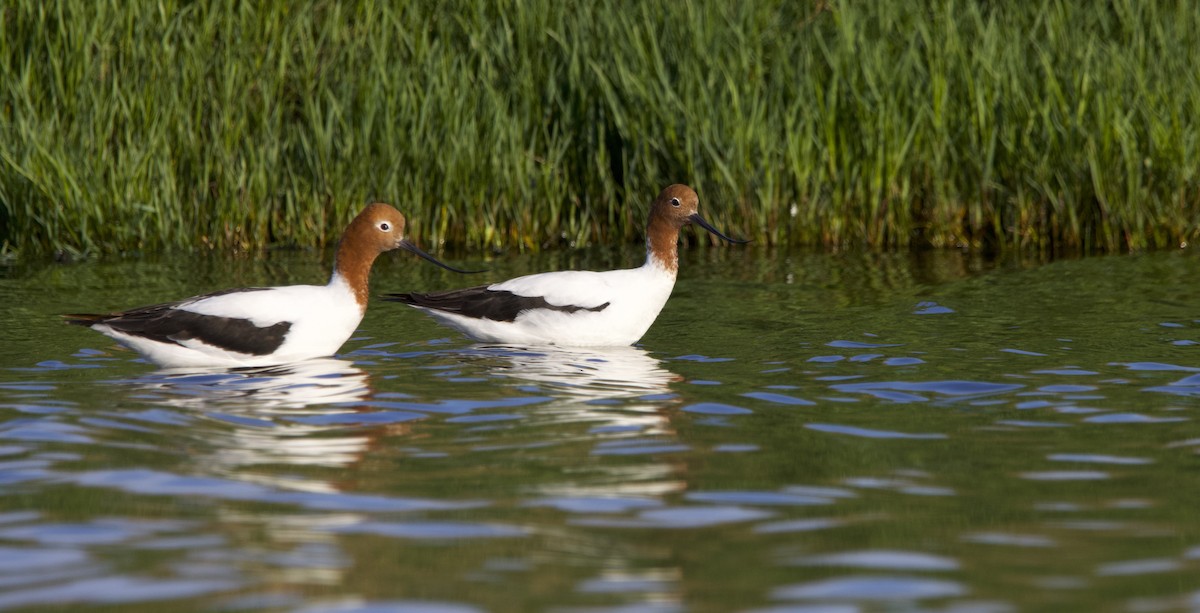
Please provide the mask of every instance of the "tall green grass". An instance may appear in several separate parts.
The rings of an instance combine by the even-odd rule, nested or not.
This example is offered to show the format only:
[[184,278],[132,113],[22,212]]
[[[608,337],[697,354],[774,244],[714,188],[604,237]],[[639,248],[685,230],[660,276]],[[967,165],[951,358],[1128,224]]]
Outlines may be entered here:
[[874,2],[781,0],[753,2],[495,0],[315,2],[51,1],[15,0],[0,4],[0,239],[8,254],[83,253],[206,247],[249,250],[275,244],[318,245],[335,239],[344,224],[367,200],[386,200],[408,214],[422,245],[535,249],[556,245],[638,240],[649,200],[667,183],[686,182],[698,187],[706,215],[730,232],[775,244],[889,248],[921,245],[1116,250],[1175,246],[1200,234],[1200,13],[1186,0],[1087,0]]

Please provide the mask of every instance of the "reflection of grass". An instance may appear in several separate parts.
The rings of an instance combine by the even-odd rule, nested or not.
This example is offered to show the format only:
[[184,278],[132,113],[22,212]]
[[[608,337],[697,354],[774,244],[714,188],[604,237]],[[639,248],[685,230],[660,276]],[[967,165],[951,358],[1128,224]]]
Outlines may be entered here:
[[971,244],[1115,249],[1171,245],[1197,234],[1198,181],[1200,14],[1190,4],[1128,0],[1051,0],[1015,5],[964,0],[937,2],[559,2],[552,0],[512,0],[498,3],[321,3],[301,8],[289,3],[142,3],[132,9],[121,3],[17,3],[0,11],[0,233],[6,251],[100,251],[206,245],[227,249],[331,241],[361,204],[373,198],[394,202],[414,219],[419,241],[493,247],[631,240],[641,232],[646,202],[667,182],[698,185],[713,221],[733,233],[779,243],[891,246]]

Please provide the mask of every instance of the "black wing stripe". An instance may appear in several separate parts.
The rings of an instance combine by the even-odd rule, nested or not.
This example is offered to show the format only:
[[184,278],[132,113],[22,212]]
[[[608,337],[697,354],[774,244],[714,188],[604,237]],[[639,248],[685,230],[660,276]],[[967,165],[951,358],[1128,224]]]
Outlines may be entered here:
[[292,324],[286,320],[267,327],[260,327],[247,319],[205,315],[179,309],[181,305],[213,296],[244,291],[259,291],[266,288],[248,288],[236,290],[227,290],[188,299],[184,301],[154,305],[108,315],[80,314],[66,316],[68,323],[90,327],[102,324],[126,334],[160,342],[183,345],[185,341],[196,340],[218,348],[250,355],[266,355],[272,353],[282,345]]
[[572,313],[579,311],[600,312],[610,305],[607,302],[595,307],[585,307],[574,305],[553,305],[540,296],[531,297],[521,296],[505,290],[490,290],[487,285],[469,288],[424,294],[416,293],[398,293],[385,295],[383,299],[472,318],[506,322],[513,322],[521,312],[530,310],[543,309]]

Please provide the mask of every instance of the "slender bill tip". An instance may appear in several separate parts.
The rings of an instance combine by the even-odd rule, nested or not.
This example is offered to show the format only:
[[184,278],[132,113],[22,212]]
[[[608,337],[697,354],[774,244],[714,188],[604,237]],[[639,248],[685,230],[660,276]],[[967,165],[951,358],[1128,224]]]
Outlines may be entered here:
[[715,228],[710,224],[698,213],[694,213],[688,217],[688,220],[700,226],[709,232],[730,243],[737,244],[745,244],[751,241],[744,239],[735,239],[727,236]]
[[429,254],[425,252],[406,239],[402,239],[399,244],[400,247],[444,269],[454,272],[464,274],[474,274],[487,271],[485,270],[463,270],[448,265],[438,260]]

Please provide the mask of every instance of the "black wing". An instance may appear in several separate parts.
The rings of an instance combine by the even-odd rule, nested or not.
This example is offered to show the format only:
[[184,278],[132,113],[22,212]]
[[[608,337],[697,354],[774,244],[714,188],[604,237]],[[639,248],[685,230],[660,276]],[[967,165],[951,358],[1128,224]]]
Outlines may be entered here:
[[126,334],[159,342],[180,344],[193,339],[223,349],[250,355],[268,355],[283,344],[292,322],[283,321],[268,327],[259,327],[248,319],[205,315],[179,309],[184,305],[207,298],[230,293],[260,291],[268,288],[243,288],[211,293],[181,301],[148,306],[113,314],[65,314],[66,323],[90,327],[101,324]]
[[428,293],[396,293],[384,295],[382,299],[472,318],[511,322],[522,312],[535,309],[545,309],[573,313],[580,310],[598,312],[604,310],[610,303],[605,303],[595,307],[585,307],[574,305],[553,305],[540,296],[531,297],[518,295],[508,291],[488,289],[488,285],[462,289]]

